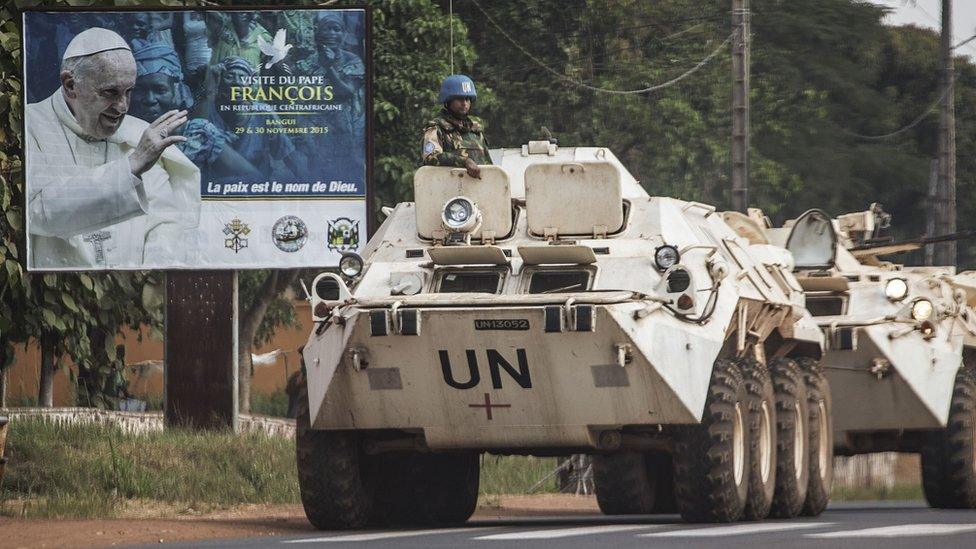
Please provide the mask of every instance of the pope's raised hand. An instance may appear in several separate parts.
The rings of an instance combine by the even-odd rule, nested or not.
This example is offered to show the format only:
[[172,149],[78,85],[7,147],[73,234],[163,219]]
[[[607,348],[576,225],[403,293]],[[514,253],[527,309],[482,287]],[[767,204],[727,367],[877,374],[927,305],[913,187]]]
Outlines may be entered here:
[[139,142],[129,158],[130,165],[132,173],[138,177],[150,169],[160,157],[166,147],[187,140],[187,138],[173,133],[187,121],[187,110],[172,110],[162,115],[149,125],[144,131]]

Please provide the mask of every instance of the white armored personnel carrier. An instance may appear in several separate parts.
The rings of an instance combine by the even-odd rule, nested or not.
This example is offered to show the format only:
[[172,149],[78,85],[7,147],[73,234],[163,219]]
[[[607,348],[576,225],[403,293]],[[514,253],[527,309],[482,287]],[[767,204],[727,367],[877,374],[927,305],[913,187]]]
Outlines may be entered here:
[[723,217],[753,243],[785,246],[795,256],[796,275],[807,295],[807,306],[826,335],[828,351],[822,362],[833,391],[835,452],[846,455],[886,451],[921,452],[924,494],[932,507],[976,508],[976,450],[973,443],[976,420],[976,279],[972,273],[955,274],[954,267],[909,267],[880,260],[881,256],[918,249],[927,243],[946,239],[941,237],[892,242],[879,235],[891,220],[876,203],[867,211],[846,214],[833,219],[820,210],[812,210],[774,230],[760,210],[750,210],[749,216],[726,212]]
[[736,234],[709,205],[648,195],[609,150],[601,148],[562,148],[543,140],[517,148],[492,150],[493,166],[482,166],[480,180],[469,177],[463,169],[424,167],[415,174],[415,202],[396,205],[361,253],[344,255],[339,274],[323,273],[314,280],[312,298],[315,327],[304,349],[308,409],[298,416],[298,465],[302,499],[309,519],[318,528],[353,528],[371,524],[462,523],[475,510],[479,486],[480,453],[558,456],[581,453],[594,455],[598,502],[607,514],[632,514],[675,510],[691,521],[729,521],[822,512],[830,490],[829,393],[816,368],[824,338],[806,308],[785,249],[750,243]]

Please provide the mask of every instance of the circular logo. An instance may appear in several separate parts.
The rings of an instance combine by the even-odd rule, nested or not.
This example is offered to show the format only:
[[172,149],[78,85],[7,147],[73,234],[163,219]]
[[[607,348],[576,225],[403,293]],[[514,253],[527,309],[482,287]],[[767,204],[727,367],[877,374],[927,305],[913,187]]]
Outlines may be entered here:
[[277,248],[285,252],[295,252],[301,249],[305,244],[308,238],[308,230],[304,221],[297,217],[292,215],[286,215],[277,220],[272,229],[272,238]]

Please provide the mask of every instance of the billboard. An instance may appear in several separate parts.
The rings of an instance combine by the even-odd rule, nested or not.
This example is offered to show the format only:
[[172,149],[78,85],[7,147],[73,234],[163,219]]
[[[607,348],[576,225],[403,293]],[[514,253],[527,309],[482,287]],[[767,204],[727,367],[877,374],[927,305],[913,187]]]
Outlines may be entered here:
[[28,11],[24,13],[25,150],[29,270],[224,269],[318,267],[336,265],[343,251],[356,251],[365,243],[368,212],[370,79],[369,13],[364,9],[197,9],[128,11]]

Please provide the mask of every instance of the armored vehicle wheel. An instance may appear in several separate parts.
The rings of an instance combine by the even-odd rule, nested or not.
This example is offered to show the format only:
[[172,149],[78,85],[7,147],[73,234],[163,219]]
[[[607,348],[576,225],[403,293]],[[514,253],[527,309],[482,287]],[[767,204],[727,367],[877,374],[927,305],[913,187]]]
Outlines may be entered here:
[[385,470],[381,473],[384,487],[377,495],[374,524],[419,525],[429,525],[461,523],[470,518],[476,508],[479,486],[479,453],[465,452],[429,454],[416,452],[384,454],[374,457],[387,458]]
[[308,520],[318,529],[347,529],[367,526],[448,524],[464,522],[472,515],[476,507],[479,485],[479,456],[477,452],[466,452],[439,454],[407,453],[364,454],[355,433],[313,430],[309,428],[307,397],[303,394],[297,417],[296,451],[301,498]]
[[806,385],[809,416],[809,476],[808,489],[802,511],[803,516],[818,516],[825,510],[829,500],[833,482],[833,441],[831,396],[828,382],[818,362],[810,358],[801,358],[799,362]]
[[776,486],[770,515],[779,518],[790,518],[798,516],[802,510],[809,484],[808,418],[809,418],[806,384],[798,365],[791,359],[781,358],[772,361],[770,370],[776,403],[777,445],[777,457]]
[[947,427],[931,433],[922,448],[922,468],[923,490],[927,501],[933,508],[976,508],[976,369],[968,363],[957,373]]
[[369,522],[372,514],[376,488],[375,479],[370,478],[366,461],[355,436],[350,433],[310,430],[307,395],[302,394],[296,418],[296,453],[299,485],[302,503],[308,520],[318,529],[340,529],[361,528]]
[[644,453],[638,452],[618,452],[611,454],[593,456],[593,464],[594,486],[598,504],[603,514],[614,515],[648,514],[654,512],[657,475],[651,469]]
[[755,361],[741,361],[741,364],[749,398],[750,463],[749,468],[749,492],[744,513],[745,520],[760,520],[769,515],[775,490],[776,470],[776,406],[772,381],[766,366]]
[[675,491],[673,456],[669,453],[659,452],[652,452],[644,455],[656,477],[654,513],[678,513]]
[[750,454],[749,439],[749,398],[741,370],[735,361],[721,358],[714,363],[709,390],[701,423],[697,425],[683,427],[676,432],[674,461],[675,492],[678,509],[684,519],[693,522],[729,522],[737,520],[742,516],[748,495]]

